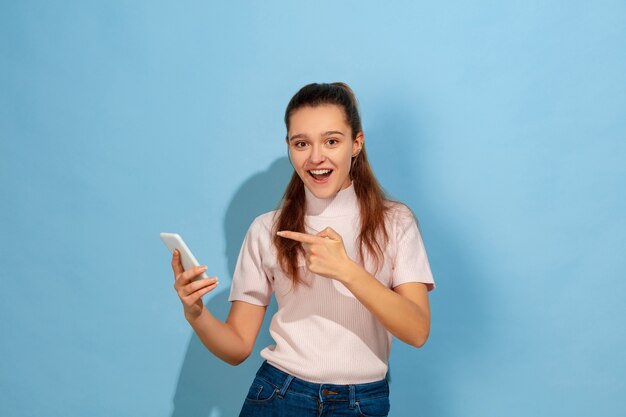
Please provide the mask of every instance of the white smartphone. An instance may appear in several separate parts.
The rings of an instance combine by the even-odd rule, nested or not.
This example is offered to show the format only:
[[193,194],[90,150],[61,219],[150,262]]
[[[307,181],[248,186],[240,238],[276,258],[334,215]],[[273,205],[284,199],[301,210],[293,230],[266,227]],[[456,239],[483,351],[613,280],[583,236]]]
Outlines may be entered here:
[[[176,248],[180,254],[182,264],[185,271],[200,265],[195,257],[183,240],[180,235],[173,233],[160,233],[160,237],[171,253],[173,253]],[[207,273],[203,273],[198,279],[208,279]]]

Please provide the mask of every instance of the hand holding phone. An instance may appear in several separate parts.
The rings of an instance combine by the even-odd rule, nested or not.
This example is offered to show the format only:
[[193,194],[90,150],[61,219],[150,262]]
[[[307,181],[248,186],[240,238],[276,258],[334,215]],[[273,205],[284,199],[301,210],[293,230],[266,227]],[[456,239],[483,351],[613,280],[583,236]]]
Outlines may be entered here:
[[216,277],[210,278],[203,272],[207,269],[200,269],[199,264],[183,240],[178,234],[170,233],[161,233],[161,238],[168,248],[173,253],[172,262],[172,268],[176,279],[174,285],[176,291],[183,305],[187,320],[192,320],[200,316],[205,308],[202,301],[202,297],[209,292],[216,288],[219,282]]
[[[200,266],[200,264],[181,237],[181,236],[175,233],[161,233],[160,236],[162,240],[173,255],[174,250],[178,250],[183,267],[185,271]],[[207,273],[202,273],[197,279],[208,279]]]

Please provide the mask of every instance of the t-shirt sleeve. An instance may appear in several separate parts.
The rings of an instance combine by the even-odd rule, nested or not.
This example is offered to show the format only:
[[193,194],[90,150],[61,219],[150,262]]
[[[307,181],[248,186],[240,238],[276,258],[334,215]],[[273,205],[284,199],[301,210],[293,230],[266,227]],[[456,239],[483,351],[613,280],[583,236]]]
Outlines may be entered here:
[[257,218],[250,227],[243,242],[236,265],[232,281],[230,292],[229,301],[244,301],[255,305],[266,306],[270,303],[272,291],[273,291],[270,279],[263,263],[263,256],[271,244],[269,233],[263,233],[264,229],[259,218]]
[[395,234],[395,242],[396,246],[394,264],[392,288],[408,282],[421,282],[427,284],[428,291],[435,289],[435,285],[423,241],[416,221],[412,213],[408,208],[404,208],[401,212],[398,221],[394,230]]

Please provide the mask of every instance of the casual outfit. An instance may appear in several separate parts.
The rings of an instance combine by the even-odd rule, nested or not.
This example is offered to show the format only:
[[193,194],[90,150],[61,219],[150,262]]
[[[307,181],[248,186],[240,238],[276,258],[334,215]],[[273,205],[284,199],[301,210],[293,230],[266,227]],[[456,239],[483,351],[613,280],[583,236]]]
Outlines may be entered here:
[[[244,405],[241,416],[253,416],[257,414],[244,414],[247,408],[261,401],[264,405],[264,416],[305,414],[271,414],[265,406],[293,395],[297,397],[309,395],[317,389],[338,392],[326,398],[342,398],[354,415],[367,415],[366,411],[354,414],[356,401],[363,407],[363,399],[380,398],[380,393],[387,390],[385,380],[392,336],[371,312],[364,307],[341,282],[311,273],[302,257],[298,264],[303,282],[296,287],[280,267],[273,242],[273,224],[278,211],[272,211],[256,218],[250,227],[243,243],[233,278],[229,301],[238,300],[261,306],[268,305],[273,292],[276,298],[278,309],[270,324],[270,333],[276,343],[262,350],[261,355],[266,361],[259,371]],[[408,282],[423,282],[431,291],[435,287],[422,239],[412,212],[404,205],[390,202],[391,206],[386,224],[389,240],[383,249],[384,257],[378,266],[373,256],[366,254],[360,264],[389,289]],[[359,260],[358,235],[360,228],[360,207],[352,184],[329,199],[318,199],[305,187],[306,199],[305,231],[314,235],[330,226],[342,237],[347,254],[352,260]],[[324,395],[316,395],[317,400],[324,406]],[[369,415],[384,416],[386,412]]]

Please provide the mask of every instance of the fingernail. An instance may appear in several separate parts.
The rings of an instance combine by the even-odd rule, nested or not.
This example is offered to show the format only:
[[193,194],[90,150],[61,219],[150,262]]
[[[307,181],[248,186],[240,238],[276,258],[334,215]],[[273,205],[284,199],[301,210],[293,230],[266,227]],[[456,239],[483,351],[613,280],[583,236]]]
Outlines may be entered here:
[[279,231],[278,230],[277,235],[282,236],[283,232],[284,231]]

